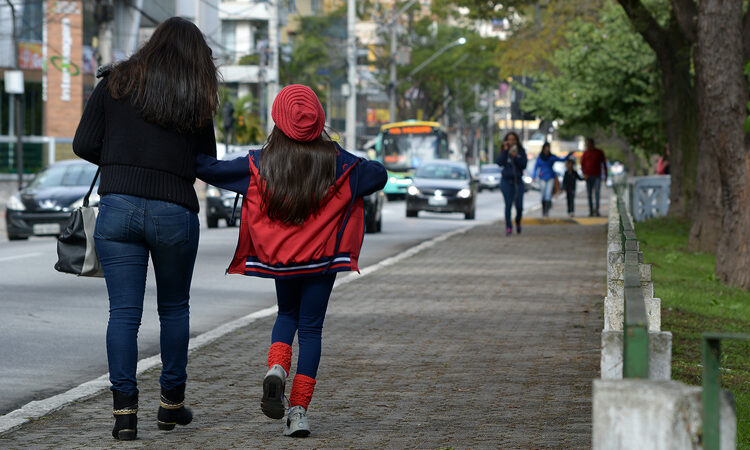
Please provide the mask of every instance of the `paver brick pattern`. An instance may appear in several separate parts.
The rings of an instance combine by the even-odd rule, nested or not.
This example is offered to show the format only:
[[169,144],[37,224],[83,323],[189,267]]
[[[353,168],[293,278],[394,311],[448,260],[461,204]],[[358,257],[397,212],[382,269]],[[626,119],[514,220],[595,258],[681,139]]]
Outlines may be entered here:
[[120,444],[111,438],[111,395],[107,392],[68,407],[0,436],[0,448],[142,448],[348,448],[589,448],[591,440],[591,381],[598,376],[599,344],[605,276],[605,227],[568,225],[526,227],[523,234],[505,238],[502,224],[480,226],[448,239],[412,257],[334,290],[324,330],[323,356],[309,415],[313,432],[309,439],[295,440],[281,436],[282,422],[265,418],[258,407],[273,318],[260,320],[190,354],[187,402],[196,415],[193,424],[167,432],[157,431],[155,421],[158,404],[158,369],[140,376],[139,440]]

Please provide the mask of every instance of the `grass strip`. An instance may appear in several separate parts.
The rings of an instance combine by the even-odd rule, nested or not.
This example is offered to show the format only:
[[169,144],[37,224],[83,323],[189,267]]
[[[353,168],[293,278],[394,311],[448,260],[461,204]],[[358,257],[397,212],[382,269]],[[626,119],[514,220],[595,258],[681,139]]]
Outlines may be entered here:
[[[641,244],[645,262],[653,264],[654,295],[662,300],[662,330],[671,331],[673,335],[672,378],[693,385],[701,385],[701,333],[707,331],[738,332],[750,333],[750,292],[725,285],[715,277],[715,254],[687,251],[689,228],[689,221],[667,218],[659,218],[636,224],[636,234]],[[734,395],[737,407],[738,431],[738,449],[750,450],[750,343],[744,342],[722,341],[722,386]]]

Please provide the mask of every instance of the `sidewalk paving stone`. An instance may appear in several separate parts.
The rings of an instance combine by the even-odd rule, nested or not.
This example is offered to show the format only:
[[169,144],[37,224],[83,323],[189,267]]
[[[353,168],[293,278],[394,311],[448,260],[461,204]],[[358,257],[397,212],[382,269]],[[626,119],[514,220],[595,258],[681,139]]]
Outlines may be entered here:
[[[111,438],[111,395],[107,392],[69,406],[0,436],[0,448],[348,448],[588,448],[591,444],[591,382],[598,376],[599,346],[605,278],[605,225],[552,224],[525,228],[522,235],[505,236],[502,224],[482,225],[452,237],[413,256],[334,290],[324,330],[323,357],[309,414],[313,435],[298,441],[281,435],[282,422],[266,418],[260,411],[260,393],[273,318],[259,320],[191,353],[186,403],[195,410],[195,422],[170,432],[158,432],[155,421],[158,404],[158,369],[140,376],[139,440],[119,443]],[[562,216],[564,200],[557,199],[552,216]]]

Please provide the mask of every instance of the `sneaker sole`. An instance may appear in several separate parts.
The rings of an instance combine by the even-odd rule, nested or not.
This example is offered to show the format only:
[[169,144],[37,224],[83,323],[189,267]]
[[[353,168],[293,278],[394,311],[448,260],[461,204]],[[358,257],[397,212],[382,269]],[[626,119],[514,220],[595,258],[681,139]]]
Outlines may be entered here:
[[284,380],[277,376],[273,375],[269,375],[264,378],[263,385],[263,395],[261,403],[261,409],[266,416],[273,419],[282,419],[285,414],[285,408],[283,404],[283,394]]
[[286,436],[298,438],[301,438],[306,437],[310,435],[310,430],[297,430],[289,434],[286,434]]

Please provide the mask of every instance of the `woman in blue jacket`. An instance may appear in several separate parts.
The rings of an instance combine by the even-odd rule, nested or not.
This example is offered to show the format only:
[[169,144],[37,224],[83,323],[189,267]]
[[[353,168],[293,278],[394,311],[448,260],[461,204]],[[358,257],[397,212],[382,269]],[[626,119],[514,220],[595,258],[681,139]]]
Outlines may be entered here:
[[499,155],[496,162],[502,169],[500,187],[504,198],[505,208],[506,235],[512,235],[511,209],[514,203],[516,207],[516,225],[517,233],[521,234],[521,224],[523,208],[523,201],[524,189],[523,174],[528,162],[525,150],[519,141],[518,135],[514,132],[509,132],[504,138],[502,150]]
[[541,180],[542,206],[542,212],[543,216],[547,217],[552,205],[551,201],[556,178],[557,176],[553,169],[554,162],[565,161],[570,157],[571,153],[562,158],[552,154],[549,142],[544,142],[541,152],[537,160],[533,171],[532,178]]

